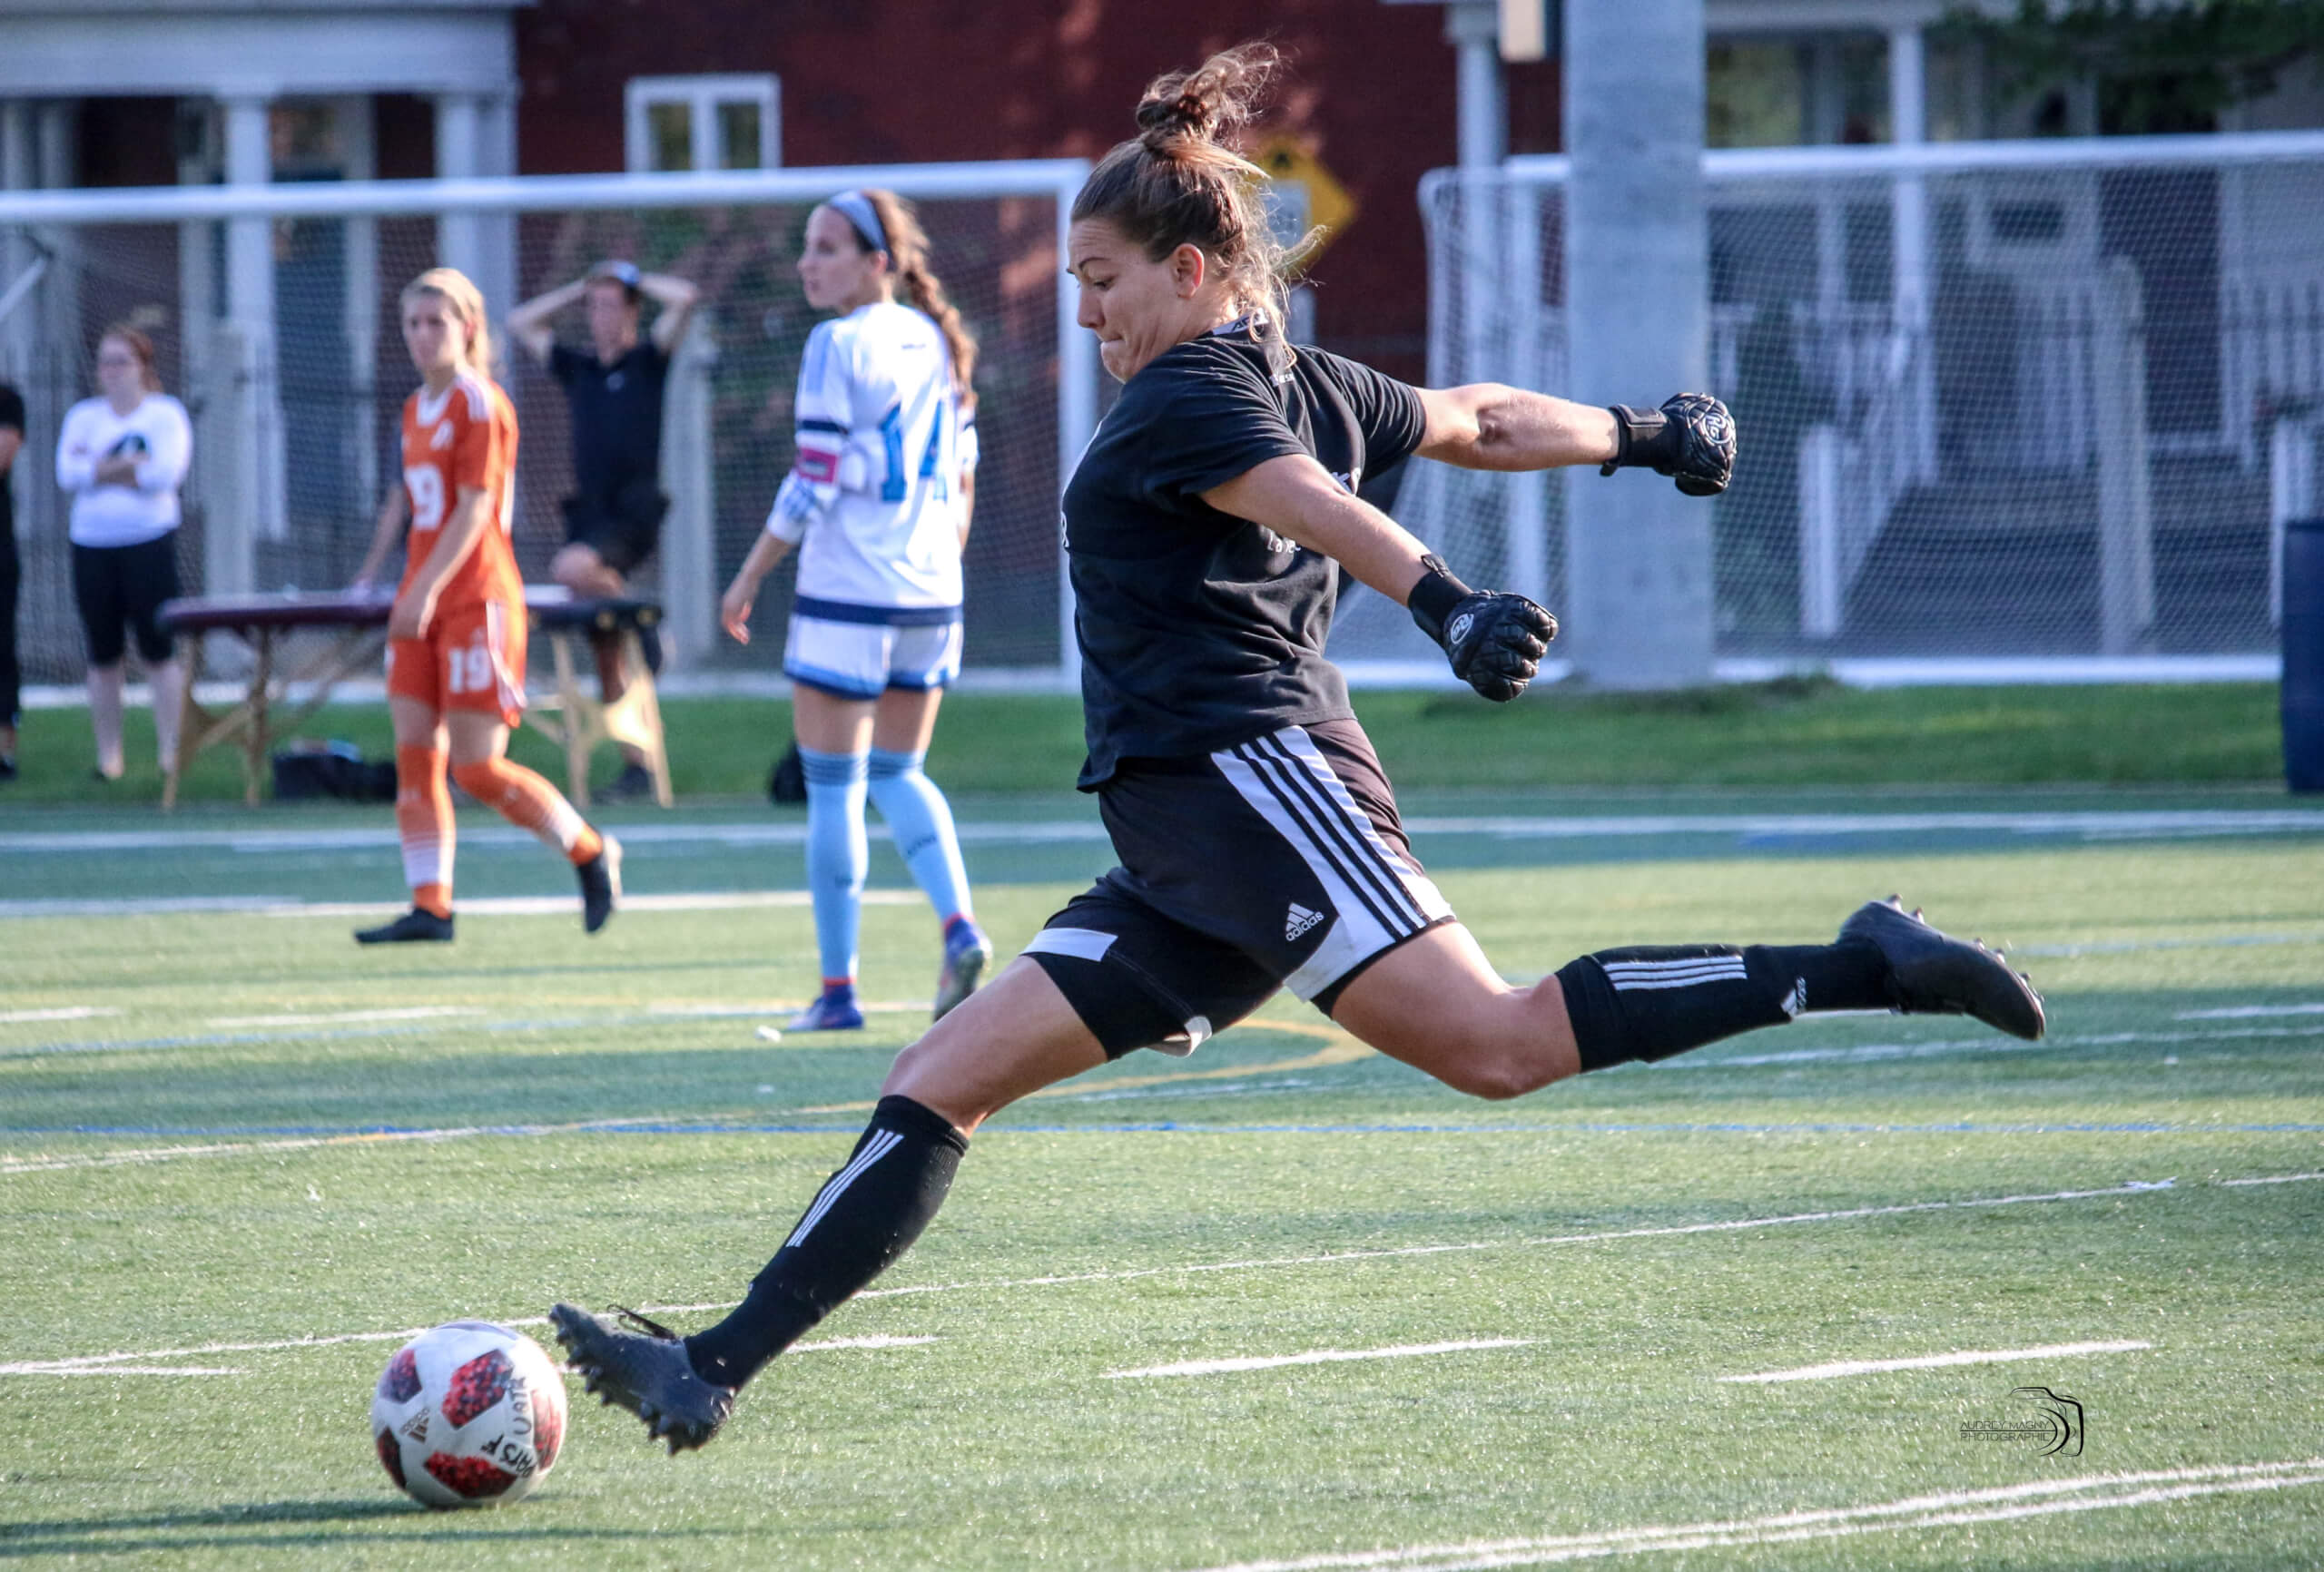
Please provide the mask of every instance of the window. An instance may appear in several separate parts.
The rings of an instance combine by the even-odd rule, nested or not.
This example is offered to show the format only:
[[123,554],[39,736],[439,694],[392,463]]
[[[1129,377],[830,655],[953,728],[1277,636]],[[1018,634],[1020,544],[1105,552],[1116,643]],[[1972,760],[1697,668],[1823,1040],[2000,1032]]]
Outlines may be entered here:
[[630,172],[704,172],[770,168],[780,166],[780,86],[773,74],[707,74],[633,78],[625,88],[626,167]]

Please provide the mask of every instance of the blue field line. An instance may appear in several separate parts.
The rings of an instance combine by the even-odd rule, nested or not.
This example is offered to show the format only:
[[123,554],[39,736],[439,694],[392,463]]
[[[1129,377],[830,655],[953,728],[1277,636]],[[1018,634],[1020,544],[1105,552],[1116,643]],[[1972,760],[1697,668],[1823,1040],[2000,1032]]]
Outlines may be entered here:
[[[2324,1122],[2279,1122],[2250,1124],[2064,1121],[1993,1123],[1965,1121],[1915,1123],[1690,1121],[1583,1121],[1545,1124],[1410,1123],[1380,1124],[1338,1123],[1220,1124],[1165,1120],[1100,1124],[1001,1124],[993,1128],[1013,1134],[1070,1135],[1169,1134],[1208,1135],[1304,1135],[1844,1134],[1847,1135],[2324,1134]],[[420,1137],[447,1133],[442,1126],[374,1124],[362,1125],[275,1125],[189,1126],[83,1125],[0,1126],[0,1138],[41,1136],[223,1138],[228,1137]],[[704,1119],[598,1120],[579,1125],[481,1124],[458,1127],[468,1136],[537,1137],[551,1135],[806,1135],[854,1133],[858,1125]]]
[[[2324,1020],[2314,1026],[2226,1027],[2218,1030],[2054,1034],[2037,1043],[1992,1037],[1941,1038],[1917,1043],[1856,1044],[1747,1053],[1714,1048],[1652,1064],[1639,1062],[1619,1066],[1616,1073],[1640,1074],[1840,1061],[1876,1062],[1960,1052],[2016,1054],[2152,1044],[2160,1046],[2291,1038],[2324,1038]],[[450,1033],[494,1034],[593,1029],[645,1025],[682,1026],[705,1017],[655,1013],[493,1020],[467,1017],[321,1028],[288,1028],[278,1031],[202,1034],[140,1038],[94,1038],[0,1046],[0,1060],[65,1054],[122,1053],[196,1047],[296,1042],[326,1042]],[[1267,1030],[1266,1021],[1240,1023],[1250,1030]],[[1268,1074],[1269,1066],[1250,1066],[1253,1077]],[[1091,1096],[1107,1092],[1103,1082],[1089,1086]],[[867,1051],[883,1046],[866,1042]]]

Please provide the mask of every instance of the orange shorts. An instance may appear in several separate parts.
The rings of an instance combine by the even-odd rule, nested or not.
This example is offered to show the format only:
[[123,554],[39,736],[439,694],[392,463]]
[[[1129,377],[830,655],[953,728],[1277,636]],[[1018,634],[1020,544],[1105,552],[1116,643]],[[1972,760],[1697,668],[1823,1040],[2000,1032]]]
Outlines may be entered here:
[[496,713],[511,728],[519,722],[525,704],[524,679],[527,650],[527,616],[523,608],[491,600],[478,605],[438,612],[421,640],[390,639],[387,651],[387,694],[423,702],[439,712],[454,710]]

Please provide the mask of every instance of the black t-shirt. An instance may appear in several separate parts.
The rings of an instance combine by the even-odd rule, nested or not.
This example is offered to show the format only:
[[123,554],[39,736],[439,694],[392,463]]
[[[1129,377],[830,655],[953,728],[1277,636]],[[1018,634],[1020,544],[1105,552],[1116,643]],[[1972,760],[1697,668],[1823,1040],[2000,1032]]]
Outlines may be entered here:
[[[12,427],[22,437],[25,430],[26,414],[21,395],[12,387],[0,382],[0,427]],[[13,495],[9,480],[11,466],[0,466],[0,549],[14,550]]]
[[1323,654],[1335,601],[1337,565],[1252,523],[1210,507],[1198,495],[1275,457],[1307,453],[1352,490],[1371,472],[1404,459],[1422,440],[1425,419],[1416,391],[1363,365],[1309,348],[1289,349],[1241,321],[1169,349],[1134,376],[1098,427],[1065,492],[1064,514],[1083,673],[1088,756],[1078,784],[1096,791],[1124,759],[1213,752],[1288,725],[1350,715],[1344,679]]
[[559,344],[552,349],[548,369],[568,395],[576,487],[581,496],[609,506],[625,486],[657,481],[665,388],[670,358],[644,338],[610,366],[600,361],[594,353],[577,352]]

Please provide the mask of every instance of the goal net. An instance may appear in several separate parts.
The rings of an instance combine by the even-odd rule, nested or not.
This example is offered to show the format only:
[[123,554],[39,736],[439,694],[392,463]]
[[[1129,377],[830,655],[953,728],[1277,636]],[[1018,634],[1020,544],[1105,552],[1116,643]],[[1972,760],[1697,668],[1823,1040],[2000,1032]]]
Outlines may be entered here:
[[[1741,440],[1736,483],[1714,506],[1716,649],[1729,663],[1982,657],[1995,675],[2081,657],[2260,657],[2276,649],[2283,523],[2311,513],[2324,380],[2324,135],[2265,135],[1712,152],[1705,159],[1711,294],[1710,388],[1733,406]],[[1495,379],[1556,391],[1564,380],[1562,159],[1518,159],[1490,173],[1436,171],[1421,192],[1431,254],[1431,378],[1439,384]],[[1415,465],[1397,511],[1470,576],[1523,585],[1561,607],[1568,511],[1588,507],[1595,476],[1511,478]]]
[[[803,299],[794,267],[806,215],[817,200],[854,184],[885,185],[915,201],[931,240],[931,261],[982,346],[977,378],[982,458],[967,562],[967,661],[972,667],[1063,669],[1058,499],[1061,467],[1080,451],[1094,414],[1095,358],[1071,323],[1059,264],[1060,218],[1085,171],[1077,161],[618,178],[550,178],[121,192],[0,193],[0,300],[15,280],[31,279],[0,325],[0,378],[24,393],[32,424],[15,482],[25,570],[18,636],[30,681],[75,681],[81,667],[62,496],[48,462],[64,410],[93,391],[94,339],[106,323],[135,323],[155,340],[163,388],[187,404],[196,437],[177,548],[188,594],[344,586],[362,559],[384,488],[396,483],[399,409],[417,383],[396,317],[399,290],[428,266],[458,265],[483,286],[494,320],[498,371],[521,419],[513,534],[526,578],[538,583],[566,535],[561,503],[572,488],[571,430],[563,390],[502,326],[510,307],[614,258],[694,282],[701,303],[674,360],[665,409],[662,485],[672,499],[659,551],[637,582],[666,603],[665,639],[682,666],[763,670],[780,642],[793,582],[788,565],[768,583],[753,619],[761,634],[747,653],[714,630],[716,598],[756,535],[792,455],[792,404],[804,339],[821,317]],[[585,311],[576,305],[556,320],[559,342],[589,350]]]

